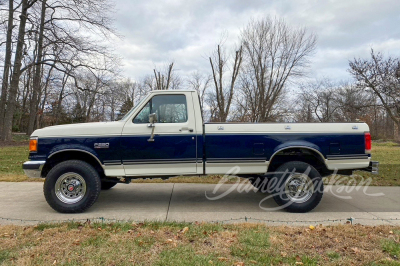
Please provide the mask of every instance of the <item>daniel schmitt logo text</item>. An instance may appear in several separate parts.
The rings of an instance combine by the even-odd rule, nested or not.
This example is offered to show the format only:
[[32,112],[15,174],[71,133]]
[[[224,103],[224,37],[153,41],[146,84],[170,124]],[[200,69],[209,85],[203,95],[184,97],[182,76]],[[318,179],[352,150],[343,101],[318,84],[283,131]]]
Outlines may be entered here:
[[[252,182],[236,176],[240,171],[240,166],[234,166],[225,174],[211,192],[205,192],[205,196],[208,200],[213,201],[220,200],[232,193],[263,193],[264,197],[259,201],[259,206],[262,210],[269,211],[274,211],[283,209],[296,202],[294,201],[287,201],[287,203],[281,206],[271,207],[265,207],[265,202],[276,197],[287,198],[287,184],[285,184],[286,177],[294,174],[307,177],[311,169],[309,168],[305,171],[301,173],[296,172],[295,169],[291,171],[287,170],[284,172],[274,172],[268,173],[264,176],[252,178]],[[301,186],[311,188],[312,193],[321,192],[329,193],[335,197],[348,200],[353,199],[352,192],[357,191],[361,191],[365,195],[373,197],[379,197],[384,196],[384,193],[369,193],[368,188],[372,181],[372,177],[364,178],[360,176],[342,176],[337,174],[337,169],[333,174],[327,178],[318,182],[310,179]],[[300,192],[296,192],[293,196],[298,196]]]

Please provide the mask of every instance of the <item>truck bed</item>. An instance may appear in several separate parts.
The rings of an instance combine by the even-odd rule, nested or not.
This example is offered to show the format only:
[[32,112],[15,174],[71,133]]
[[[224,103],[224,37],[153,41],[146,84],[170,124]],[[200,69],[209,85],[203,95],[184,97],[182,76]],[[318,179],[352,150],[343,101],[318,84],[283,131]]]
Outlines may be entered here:
[[219,173],[227,171],[236,165],[240,167],[239,173],[254,173],[254,169],[259,169],[260,173],[266,172],[269,164],[273,157],[286,149],[303,148],[314,152],[320,156],[329,170],[342,169],[355,169],[369,167],[370,154],[365,153],[365,138],[364,134],[369,130],[365,123],[257,123],[253,124],[247,123],[204,123],[204,155],[206,164],[205,167],[207,174]]

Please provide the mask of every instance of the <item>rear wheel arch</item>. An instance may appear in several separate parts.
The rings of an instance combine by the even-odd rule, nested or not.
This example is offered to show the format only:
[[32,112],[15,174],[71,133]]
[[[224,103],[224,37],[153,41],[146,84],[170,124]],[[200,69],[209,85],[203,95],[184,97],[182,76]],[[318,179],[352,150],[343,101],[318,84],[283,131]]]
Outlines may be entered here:
[[48,157],[44,166],[43,167],[41,175],[44,177],[46,177],[49,171],[56,165],[61,162],[69,160],[78,160],[83,161],[91,165],[99,174],[101,178],[105,178],[105,174],[103,166],[98,158],[93,154],[87,151],[75,149],[69,149],[67,150],[63,150],[53,153]]
[[289,162],[294,161],[299,161],[307,163],[311,165],[323,176],[331,174],[326,165],[324,156],[317,150],[309,147],[305,147],[299,146],[301,147],[287,147],[279,150],[274,153],[270,158],[268,168],[268,172],[273,172],[282,165]]

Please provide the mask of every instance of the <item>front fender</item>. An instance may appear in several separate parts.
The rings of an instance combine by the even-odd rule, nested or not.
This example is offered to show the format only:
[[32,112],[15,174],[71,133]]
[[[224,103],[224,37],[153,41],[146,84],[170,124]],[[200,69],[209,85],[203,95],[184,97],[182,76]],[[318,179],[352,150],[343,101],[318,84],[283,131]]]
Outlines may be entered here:
[[61,145],[54,146],[49,152],[47,156],[47,158],[49,158],[55,154],[56,154],[62,151],[83,151],[89,153],[90,153],[99,160],[99,157],[97,153],[94,149],[90,148],[87,146],[79,144],[59,144]]

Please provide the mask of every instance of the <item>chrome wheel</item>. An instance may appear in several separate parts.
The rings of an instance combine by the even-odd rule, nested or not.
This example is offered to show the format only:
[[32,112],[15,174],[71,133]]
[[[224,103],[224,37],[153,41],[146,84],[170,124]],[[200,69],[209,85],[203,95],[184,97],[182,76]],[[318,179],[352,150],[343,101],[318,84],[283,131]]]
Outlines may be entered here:
[[76,173],[71,172],[61,175],[57,180],[55,186],[55,193],[58,199],[64,203],[69,204],[73,204],[78,202],[85,196],[86,192],[86,183],[83,177]]
[[285,193],[289,199],[291,201],[297,203],[303,203],[309,200],[313,194],[314,192],[314,186],[312,181],[309,176],[299,173],[293,173],[286,179],[285,186]]

